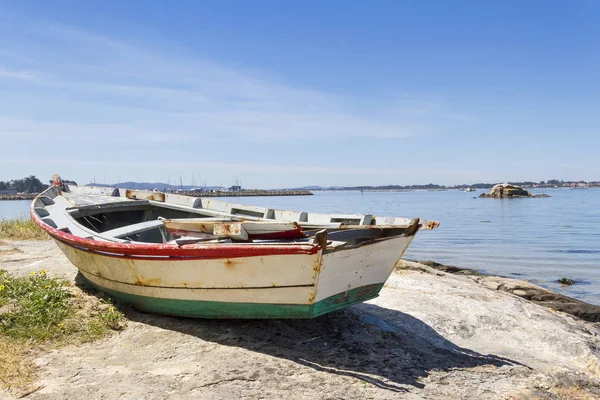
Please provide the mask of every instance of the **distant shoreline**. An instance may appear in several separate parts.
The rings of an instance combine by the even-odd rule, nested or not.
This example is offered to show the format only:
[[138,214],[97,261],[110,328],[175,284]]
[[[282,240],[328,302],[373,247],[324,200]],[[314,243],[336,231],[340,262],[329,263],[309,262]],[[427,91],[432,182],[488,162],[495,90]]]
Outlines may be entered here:
[[[279,196],[309,196],[314,194],[310,191],[306,190],[275,190],[271,191],[267,190],[243,190],[241,191],[213,192],[166,192],[173,194],[184,195],[194,197],[256,197]],[[37,193],[22,193],[18,194],[8,194],[0,195],[0,201],[10,201],[33,200],[37,195]]]
[[[325,192],[346,191],[350,191],[357,192],[355,191],[372,192],[400,192],[423,191],[437,192],[446,191],[465,191],[466,188],[434,188],[430,189],[424,188],[417,188],[383,189],[371,188],[367,189],[347,188],[324,188],[322,189],[310,189],[313,191],[317,192],[321,191]],[[576,190],[589,189],[596,189],[600,188],[600,186],[591,186],[584,188],[556,187],[528,187],[524,186],[521,188],[530,189],[549,189],[554,190],[559,189],[572,189]],[[475,190],[481,192],[489,192],[491,188],[474,188]]]
[[[195,197],[258,197],[281,196],[307,196],[314,195],[314,192],[346,192],[350,191],[355,192],[401,192],[424,191],[436,192],[449,191],[465,191],[466,188],[389,188],[349,188],[328,188],[305,190],[306,189],[272,190],[251,190],[229,191],[169,191],[165,193],[178,194]],[[9,201],[32,200],[37,196],[37,193],[18,193],[16,194],[0,194],[0,201]],[[572,189],[576,190],[591,189],[599,189],[600,186],[593,185],[585,188],[577,187],[552,187],[548,186],[542,187],[523,187],[529,189]],[[489,190],[489,188],[475,188],[477,191],[484,192]]]

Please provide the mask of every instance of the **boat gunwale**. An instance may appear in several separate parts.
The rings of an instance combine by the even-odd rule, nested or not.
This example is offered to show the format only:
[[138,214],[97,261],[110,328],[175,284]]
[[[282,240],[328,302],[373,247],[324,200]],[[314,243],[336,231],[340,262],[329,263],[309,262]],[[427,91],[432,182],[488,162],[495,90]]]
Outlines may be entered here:
[[[115,257],[126,257],[156,259],[164,258],[175,259],[211,259],[234,258],[280,255],[313,255],[325,250],[327,246],[323,246],[315,242],[307,242],[303,243],[295,242],[245,243],[209,243],[205,242],[184,244],[170,243],[157,243],[125,242],[97,240],[90,238],[85,238],[53,227],[46,223],[35,210],[35,202],[52,190],[58,190],[61,197],[62,188],[58,186],[51,186],[35,197],[30,206],[30,215],[34,222],[48,233],[52,238],[70,246]],[[410,229],[405,236],[413,236],[420,229],[431,229],[438,225],[428,226],[431,221],[420,221],[414,218],[406,228]],[[353,225],[343,226],[336,228],[340,230],[365,229],[385,229],[405,227],[398,225]],[[149,200],[139,200],[119,202],[121,206],[130,201],[132,205],[143,206],[154,203]],[[91,208],[95,205],[77,206],[65,208],[66,215],[74,220],[70,211],[79,211],[78,208]],[[363,246],[349,246],[342,246],[334,251]],[[179,208],[191,208],[185,206],[175,205]],[[392,237],[387,237],[380,240],[387,240]],[[369,243],[361,243],[365,245]]]
[[44,222],[35,210],[34,206],[37,199],[53,189],[52,186],[35,197],[30,206],[30,216],[34,222],[54,239],[59,240],[64,244],[97,252],[110,253],[117,256],[140,256],[169,257],[189,259],[194,258],[209,259],[232,258],[250,257],[276,255],[285,255],[304,254],[311,255],[316,254],[323,249],[319,244],[315,243],[300,244],[296,243],[271,243],[267,244],[243,243],[203,243],[179,245],[175,243],[170,244],[128,243],[101,241],[81,237],[55,228]]

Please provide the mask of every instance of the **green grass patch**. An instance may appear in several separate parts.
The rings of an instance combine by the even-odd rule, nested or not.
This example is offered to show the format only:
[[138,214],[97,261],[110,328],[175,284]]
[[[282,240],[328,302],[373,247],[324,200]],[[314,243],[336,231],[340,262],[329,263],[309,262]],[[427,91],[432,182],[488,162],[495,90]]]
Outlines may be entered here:
[[44,240],[49,238],[45,231],[38,226],[32,219],[21,219],[17,218],[15,219],[4,219],[0,220],[0,239],[25,240]]
[[38,351],[48,347],[55,347],[92,341],[104,337],[113,330],[121,330],[127,325],[123,315],[111,303],[84,293],[67,281],[49,277],[44,270],[25,277],[16,277],[0,269],[0,381],[5,387],[14,392],[25,391],[27,386],[35,380],[35,368],[26,355],[31,351]]

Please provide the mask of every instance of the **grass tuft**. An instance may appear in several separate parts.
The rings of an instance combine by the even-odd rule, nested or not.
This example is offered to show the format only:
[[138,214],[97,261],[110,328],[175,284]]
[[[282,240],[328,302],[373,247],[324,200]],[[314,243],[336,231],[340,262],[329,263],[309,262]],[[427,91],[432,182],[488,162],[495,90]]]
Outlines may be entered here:
[[35,366],[27,356],[28,346],[23,342],[16,342],[4,336],[0,335],[0,384],[10,390],[16,391],[25,389],[35,381]]
[[15,219],[4,219],[0,220],[0,239],[25,240],[44,240],[49,238],[45,231],[38,226],[32,219],[21,219],[17,218]]
[[122,330],[127,325],[124,316],[109,302],[85,294],[65,280],[50,278],[44,270],[25,277],[15,277],[0,269],[0,382],[8,389],[16,392],[24,390],[35,378],[35,368],[26,355],[32,350],[49,346],[53,347],[88,342],[104,337],[112,330]]

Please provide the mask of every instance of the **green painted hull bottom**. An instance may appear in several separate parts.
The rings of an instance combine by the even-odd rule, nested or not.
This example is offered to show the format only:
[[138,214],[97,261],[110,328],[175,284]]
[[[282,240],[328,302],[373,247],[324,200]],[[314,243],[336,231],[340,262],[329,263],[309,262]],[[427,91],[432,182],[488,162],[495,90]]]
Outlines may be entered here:
[[353,304],[359,303],[377,297],[384,283],[364,286],[352,289],[347,292],[340,293],[312,304],[274,304],[208,301],[183,300],[159,298],[135,295],[116,291],[102,287],[84,278],[86,282],[97,290],[108,294],[120,302],[128,304],[139,310],[151,313],[175,316],[198,318],[211,318],[236,319],[240,318],[251,319],[284,318],[313,318],[337,310],[346,308]]

